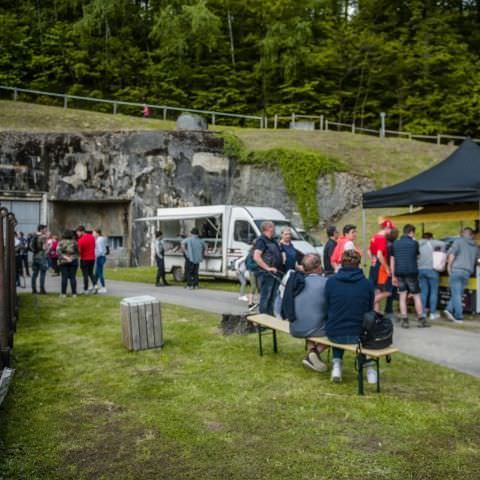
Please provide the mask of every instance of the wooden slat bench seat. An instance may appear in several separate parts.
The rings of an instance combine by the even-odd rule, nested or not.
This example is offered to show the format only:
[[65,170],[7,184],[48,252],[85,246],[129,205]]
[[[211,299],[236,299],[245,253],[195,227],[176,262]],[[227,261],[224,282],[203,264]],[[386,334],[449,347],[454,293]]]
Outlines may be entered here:
[[[379,362],[381,358],[385,357],[387,363],[390,363],[392,354],[399,352],[398,348],[391,346],[384,349],[370,349],[360,348],[355,344],[338,344],[329,340],[327,337],[312,337],[307,340],[331,347],[335,347],[347,351],[353,352],[356,357],[356,362],[358,373],[357,379],[358,381],[358,393],[363,396],[364,390],[363,372],[365,360],[365,356],[369,357],[369,361],[374,360],[377,370],[377,392],[380,392],[380,375]],[[289,321],[282,320],[266,314],[248,315],[248,320],[257,326],[259,345],[259,354],[263,356],[263,336],[271,332],[273,339],[273,352],[278,353],[277,331],[290,334]]]

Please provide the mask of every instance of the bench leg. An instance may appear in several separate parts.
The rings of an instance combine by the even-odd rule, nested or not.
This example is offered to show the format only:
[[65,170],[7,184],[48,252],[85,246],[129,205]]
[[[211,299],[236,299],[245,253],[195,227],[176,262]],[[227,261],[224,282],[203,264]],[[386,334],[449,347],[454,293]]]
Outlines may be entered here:
[[357,359],[358,379],[358,394],[360,395],[364,395],[364,384],[363,373],[364,359],[363,355],[359,354],[359,356],[357,353]]
[[258,327],[257,326],[258,330],[259,348],[259,355],[262,356],[263,356],[263,352],[262,337],[262,329],[259,325]]
[[377,376],[377,393],[380,393],[380,368],[379,364],[380,362],[378,358],[376,359],[375,360],[376,364]]
[[273,342],[273,349],[274,353],[278,353],[277,335],[277,334],[276,330],[272,330]]

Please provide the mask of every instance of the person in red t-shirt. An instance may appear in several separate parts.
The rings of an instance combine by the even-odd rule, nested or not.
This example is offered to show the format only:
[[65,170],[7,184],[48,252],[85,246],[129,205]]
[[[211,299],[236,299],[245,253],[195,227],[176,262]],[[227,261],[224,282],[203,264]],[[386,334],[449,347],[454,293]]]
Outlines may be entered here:
[[368,252],[371,263],[369,278],[375,289],[375,296],[374,311],[381,313],[380,302],[390,296],[392,291],[392,285],[390,268],[389,263],[389,257],[387,237],[395,226],[391,220],[386,219],[381,222],[379,231],[371,239]]
[[[80,259],[80,265],[83,277],[84,289],[84,294],[91,293],[95,291],[94,287],[96,283],[94,272],[95,260],[95,238],[90,228],[88,231],[82,224],[77,228],[76,232],[78,240],[78,247]],[[89,290],[88,286],[89,278],[92,284],[92,288]]]

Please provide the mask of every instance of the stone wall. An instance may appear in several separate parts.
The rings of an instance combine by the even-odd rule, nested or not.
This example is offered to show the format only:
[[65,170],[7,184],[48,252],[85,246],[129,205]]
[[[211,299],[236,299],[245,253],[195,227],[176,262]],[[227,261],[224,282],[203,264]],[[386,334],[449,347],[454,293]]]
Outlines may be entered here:
[[[142,217],[155,215],[157,208],[196,205],[223,204],[270,206],[280,210],[297,224],[302,224],[294,202],[287,195],[283,181],[278,171],[259,167],[239,165],[223,156],[223,141],[212,133],[196,131],[159,131],[155,132],[124,132],[61,134],[37,134],[0,132],[0,196],[19,198],[37,193],[46,195],[49,207],[49,223],[58,231],[74,227],[80,222],[103,226],[106,235],[124,236],[123,255],[117,251],[117,260],[121,263],[148,263],[150,255],[151,231],[146,224],[135,220]],[[318,179],[318,207],[322,223],[337,218],[346,211],[359,204],[362,192],[372,187],[371,181],[345,173]]]

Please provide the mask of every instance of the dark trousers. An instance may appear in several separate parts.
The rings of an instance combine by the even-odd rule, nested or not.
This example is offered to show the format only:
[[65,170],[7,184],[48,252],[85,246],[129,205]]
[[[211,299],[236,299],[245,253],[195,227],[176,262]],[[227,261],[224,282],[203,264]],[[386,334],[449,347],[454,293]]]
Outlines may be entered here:
[[30,276],[28,261],[28,253],[26,254],[22,254],[21,257],[22,264],[25,271],[26,276]]
[[65,296],[67,289],[67,285],[69,281],[71,289],[73,295],[77,294],[77,289],[76,274],[78,267],[78,262],[73,262],[69,263],[60,265],[61,279],[61,293]]
[[277,292],[279,285],[279,280],[271,274],[267,272],[262,271],[259,275],[260,285],[260,295],[259,312],[270,315],[274,316],[274,303]]
[[167,285],[167,283],[165,275],[165,263],[164,258],[160,258],[159,256],[156,256],[157,271],[156,278],[156,284],[160,284],[160,279],[162,279],[164,285]]
[[95,275],[94,277],[94,272],[95,260],[81,260],[80,265],[83,277],[83,281],[84,291],[88,291],[88,282],[90,278],[92,285],[92,287],[95,286],[96,282]]
[[199,283],[199,265],[200,264],[191,262],[187,259],[186,264],[187,262],[187,277],[186,275],[187,285],[190,287],[197,287]]
[[58,274],[59,272],[58,262],[58,258],[56,257],[51,257],[51,267],[54,272],[54,273]]
[[36,288],[37,278],[40,274],[40,289],[43,291],[45,288],[45,283],[46,273],[48,269],[48,264],[47,259],[34,259],[32,266],[32,292],[37,292]]

